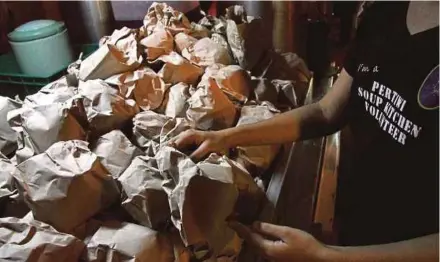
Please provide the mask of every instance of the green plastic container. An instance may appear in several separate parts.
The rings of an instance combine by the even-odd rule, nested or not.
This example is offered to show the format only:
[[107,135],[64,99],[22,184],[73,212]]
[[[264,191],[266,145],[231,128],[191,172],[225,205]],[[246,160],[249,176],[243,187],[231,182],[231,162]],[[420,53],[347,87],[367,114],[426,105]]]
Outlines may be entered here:
[[24,24],[18,27],[12,32],[8,34],[9,41],[21,71],[29,75],[40,77],[47,77],[51,75],[70,64],[74,59],[72,51],[69,45],[67,30],[63,22],[59,22],[51,20],[36,20]]

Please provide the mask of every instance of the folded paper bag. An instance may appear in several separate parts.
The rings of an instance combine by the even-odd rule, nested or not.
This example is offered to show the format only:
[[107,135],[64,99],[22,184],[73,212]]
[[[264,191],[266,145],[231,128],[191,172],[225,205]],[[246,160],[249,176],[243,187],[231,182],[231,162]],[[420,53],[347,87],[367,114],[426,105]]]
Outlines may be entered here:
[[101,162],[104,167],[109,171],[112,176],[116,179],[121,175],[130,164],[135,157],[144,153],[141,150],[131,143],[129,139],[119,130],[114,130],[100,137],[96,142],[91,151],[97,155]]
[[49,225],[32,219],[21,219],[13,217],[0,218],[0,261],[16,261],[39,262],[52,262],[56,261],[73,262],[77,262],[85,248],[84,244],[78,239],[71,235],[58,232]]
[[87,262],[148,262],[152,261],[159,262],[174,262],[173,246],[170,240],[164,235],[149,228],[134,224],[125,222],[110,221],[105,223],[99,229],[93,236],[87,246]]
[[7,115],[9,111],[17,109],[23,105],[19,102],[11,99],[7,97],[0,96],[0,152],[6,155],[12,154],[17,147],[17,141],[18,137],[16,132],[10,127],[7,121]]
[[57,141],[65,141],[73,139],[86,139],[86,134],[79,120],[82,116],[83,109],[79,98],[73,98],[63,103],[55,103],[46,105],[26,106],[9,112],[7,117],[10,125],[18,134],[18,149],[16,155],[18,164],[33,156],[42,153]]
[[142,56],[128,56],[113,45],[109,44],[104,44],[97,50],[83,61],[80,63],[79,78],[83,81],[97,79],[105,79],[113,75],[125,72],[134,70],[140,66],[142,62]]
[[203,130],[219,130],[233,126],[236,120],[237,111],[234,105],[215,83],[213,79],[209,79],[208,82],[211,81],[208,86],[200,87],[194,93],[188,100],[189,108],[186,115],[190,122],[194,123],[197,128]]
[[79,96],[83,99],[83,103],[89,124],[89,128],[93,137],[96,137],[106,133],[114,129],[118,129],[131,120],[135,114],[139,112],[139,108],[136,104],[134,100],[126,99],[120,95],[117,89],[113,88],[102,80],[98,79],[96,80],[91,80],[84,82],[80,82],[78,90]]
[[36,219],[50,224],[62,232],[69,232],[103,209],[107,208],[119,198],[119,191],[113,178],[98,160],[97,156],[89,150],[87,142],[76,140],[71,140],[64,142],[58,142],[54,144],[43,153],[30,158],[17,166],[19,172],[14,175],[23,194]]
[[162,187],[163,179],[159,172],[155,158],[146,156],[139,156],[134,159],[131,164],[118,179],[122,186],[122,189],[126,197],[122,204],[122,205],[135,220],[142,225],[154,229],[159,230],[164,228],[170,219],[170,210],[168,204],[168,199],[167,195]]
[[161,77],[148,67],[144,67],[137,70],[111,76],[105,80],[106,83],[118,86],[121,95],[127,98],[134,99],[139,107],[144,110],[153,110],[160,106],[164,97],[164,94],[170,85],[165,83]]
[[177,52],[172,52],[168,55],[164,55],[157,59],[166,62],[160,71],[159,71],[158,75],[163,78],[166,83],[176,84],[182,82],[188,84],[196,84],[199,78],[203,73],[203,69],[191,63],[187,60],[179,55]]
[[186,112],[188,108],[187,100],[190,98],[189,87],[187,84],[181,82],[174,85],[169,88],[166,93],[163,101],[160,107],[155,110],[155,112],[166,115],[166,116],[174,118],[181,118],[186,116]]

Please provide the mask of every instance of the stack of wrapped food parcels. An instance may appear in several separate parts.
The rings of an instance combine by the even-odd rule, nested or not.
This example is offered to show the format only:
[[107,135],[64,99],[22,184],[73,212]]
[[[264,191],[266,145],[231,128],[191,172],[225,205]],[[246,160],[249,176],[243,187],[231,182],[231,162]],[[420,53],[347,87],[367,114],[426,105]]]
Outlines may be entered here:
[[279,150],[279,146],[239,147],[224,155],[214,153],[197,163],[188,157],[189,152],[181,152],[167,145],[169,140],[187,129],[218,130],[262,121],[302,104],[310,74],[302,59],[292,53],[279,53],[271,49],[266,36],[261,34],[264,25],[261,19],[248,16],[241,6],[230,6],[225,17],[206,16],[197,23],[189,22],[185,15],[164,3],[153,3],[146,14],[141,28],[131,29],[124,27],[101,39],[99,49],[90,56],[69,66],[68,74],[22,100],[0,97],[0,201],[1,205],[0,232],[0,261],[234,261],[240,252],[242,241],[226,224],[231,218],[248,223],[256,220],[267,200],[263,189],[256,181],[268,168]]

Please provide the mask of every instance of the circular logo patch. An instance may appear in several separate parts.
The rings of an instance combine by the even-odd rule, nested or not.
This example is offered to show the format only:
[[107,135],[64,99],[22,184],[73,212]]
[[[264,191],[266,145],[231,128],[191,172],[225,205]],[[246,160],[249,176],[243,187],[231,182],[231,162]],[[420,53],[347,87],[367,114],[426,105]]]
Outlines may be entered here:
[[428,75],[425,79],[420,88],[418,94],[418,102],[421,107],[428,110],[437,109],[439,106],[439,66],[436,66]]

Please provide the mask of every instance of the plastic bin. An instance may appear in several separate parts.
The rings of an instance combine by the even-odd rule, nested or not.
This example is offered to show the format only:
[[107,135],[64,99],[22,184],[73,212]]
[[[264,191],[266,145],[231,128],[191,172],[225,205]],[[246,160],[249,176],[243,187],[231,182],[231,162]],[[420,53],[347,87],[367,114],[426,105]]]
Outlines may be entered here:
[[[11,52],[0,56],[0,95],[12,97],[16,95],[25,96],[36,92],[45,85],[58,79],[65,74],[67,67],[63,68],[49,77],[41,77],[29,75],[22,72],[21,71],[13,53]],[[86,44],[79,46],[74,46],[73,48],[75,56],[75,61],[81,52],[83,53],[83,59],[85,58],[98,49],[98,44]]]

